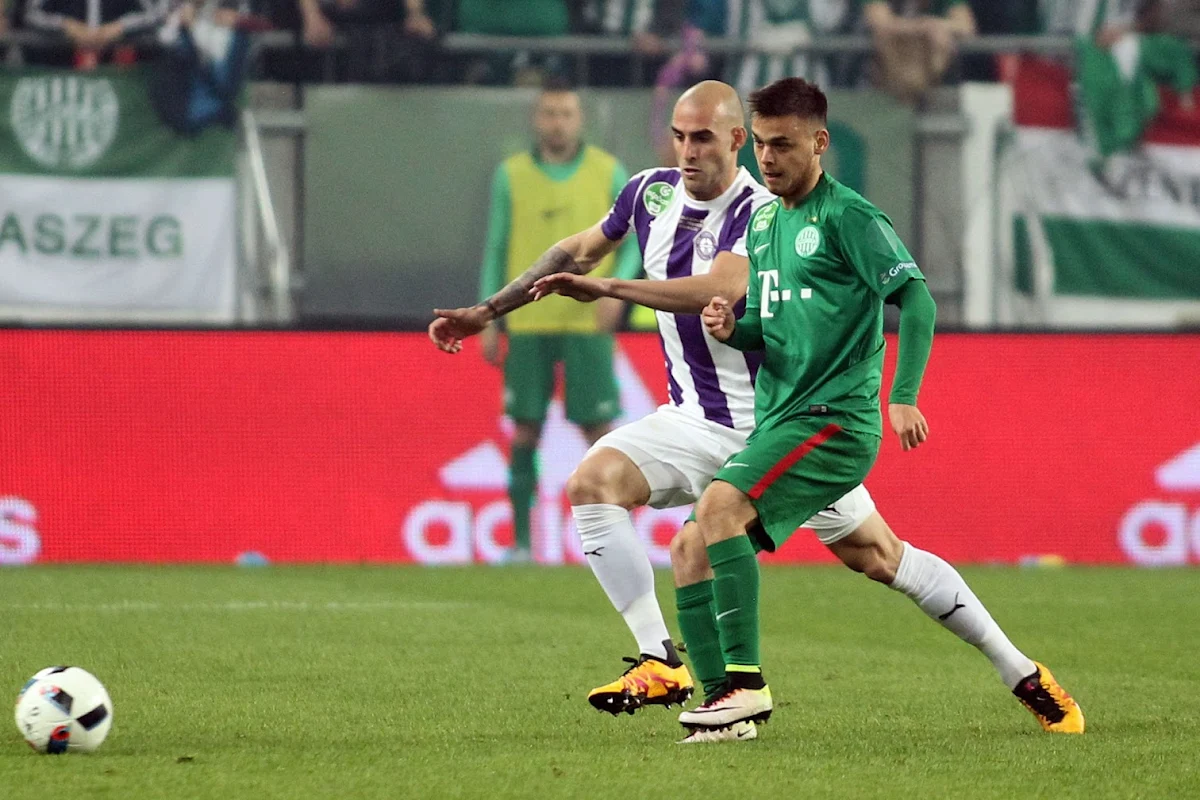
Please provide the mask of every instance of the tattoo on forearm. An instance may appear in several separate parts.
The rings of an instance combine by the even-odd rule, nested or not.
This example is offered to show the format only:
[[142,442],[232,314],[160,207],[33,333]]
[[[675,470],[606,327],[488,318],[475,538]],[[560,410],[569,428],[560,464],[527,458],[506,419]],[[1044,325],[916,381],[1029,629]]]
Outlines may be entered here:
[[496,317],[504,316],[514,310],[531,302],[530,290],[535,282],[540,278],[560,272],[567,272],[577,274],[583,274],[587,271],[568,253],[556,245],[542,255],[531,267],[495,294],[486,300],[484,304],[489,307]]

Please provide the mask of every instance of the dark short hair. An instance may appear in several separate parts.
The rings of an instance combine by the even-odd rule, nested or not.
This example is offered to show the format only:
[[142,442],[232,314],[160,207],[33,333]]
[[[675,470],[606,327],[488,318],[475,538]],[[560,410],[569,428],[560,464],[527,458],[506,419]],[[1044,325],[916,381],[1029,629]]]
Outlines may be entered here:
[[575,89],[571,81],[565,76],[558,74],[551,74],[542,81],[541,88],[541,93],[559,93],[574,92]]
[[825,94],[815,84],[798,77],[789,77],[774,82],[751,93],[749,99],[751,114],[765,117],[797,116],[803,119],[816,119],[823,123],[827,121],[828,102]]

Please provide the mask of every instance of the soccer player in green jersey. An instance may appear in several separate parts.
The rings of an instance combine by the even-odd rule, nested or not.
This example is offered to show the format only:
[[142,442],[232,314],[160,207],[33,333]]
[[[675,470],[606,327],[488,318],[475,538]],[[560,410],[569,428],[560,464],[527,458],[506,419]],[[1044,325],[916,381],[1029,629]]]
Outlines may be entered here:
[[[710,650],[719,641],[727,682],[700,707],[682,713],[679,721],[703,742],[734,738],[720,734],[769,717],[773,704],[760,667],[758,550],[773,551],[809,518],[830,506],[864,481],[876,458],[882,435],[879,405],[884,348],[883,303],[894,303],[901,308],[898,363],[888,408],[889,420],[905,451],[921,445],[930,429],[915,402],[932,343],[935,305],[916,264],[882,212],[822,171],[821,156],[829,146],[826,97],[814,84],[789,77],[751,94],[752,128],[756,156],[767,187],[778,198],[755,212],[745,244],[751,266],[745,314],[736,320],[729,301],[716,296],[701,315],[709,335],[740,350],[766,353],[754,390],[756,427],[743,450],[724,463],[696,507],[700,542],[671,551],[691,554],[687,572],[694,579],[711,579],[712,603],[704,619],[679,617],[689,650]],[[989,657],[1004,681],[1050,732],[1083,732],[1083,712],[1044,666],[1029,659],[1011,643],[956,570],[948,563],[897,538],[877,511],[854,530],[822,541],[847,566],[906,595],[931,617]]]

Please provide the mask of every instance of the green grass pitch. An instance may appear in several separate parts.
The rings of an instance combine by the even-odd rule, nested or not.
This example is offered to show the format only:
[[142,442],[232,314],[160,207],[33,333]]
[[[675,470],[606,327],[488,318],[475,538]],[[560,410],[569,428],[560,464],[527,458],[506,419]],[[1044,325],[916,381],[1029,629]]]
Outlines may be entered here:
[[[36,669],[63,662],[89,668],[107,684],[115,706],[113,731],[99,754],[46,757],[28,750],[11,721],[0,728],[0,798],[418,798],[430,797],[717,798],[851,798],[1200,797],[1200,571],[966,569],[963,573],[1020,648],[1048,664],[1085,709],[1089,732],[1080,738],[1045,734],[1002,686],[983,657],[925,618],[909,601],[841,568],[766,568],[763,577],[763,652],[777,711],[756,742],[682,748],[674,711],[652,708],[618,719],[592,710],[584,698],[589,689],[618,675],[633,644],[589,572],[583,569],[233,568],[43,567],[0,571],[0,684],[13,694]],[[659,573],[659,592],[674,630],[669,574]]]

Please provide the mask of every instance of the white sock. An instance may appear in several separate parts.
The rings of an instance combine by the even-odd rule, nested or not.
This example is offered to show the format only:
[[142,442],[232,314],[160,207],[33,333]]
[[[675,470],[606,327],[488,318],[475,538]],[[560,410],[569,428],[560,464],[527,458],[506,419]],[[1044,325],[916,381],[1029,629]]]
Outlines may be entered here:
[[904,543],[904,552],[891,587],[912,599],[926,614],[965,641],[975,646],[987,656],[1009,688],[1014,688],[1020,680],[1036,671],[1035,664],[1012,644],[956,570],[940,557]]
[[637,641],[640,653],[666,659],[668,655],[664,642],[670,638],[655,592],[654,575],[647,553],[634,528],[629,512],[620,506],[612,504],[585,504],[571,507],[588,563],[616,610],[620,612]]

